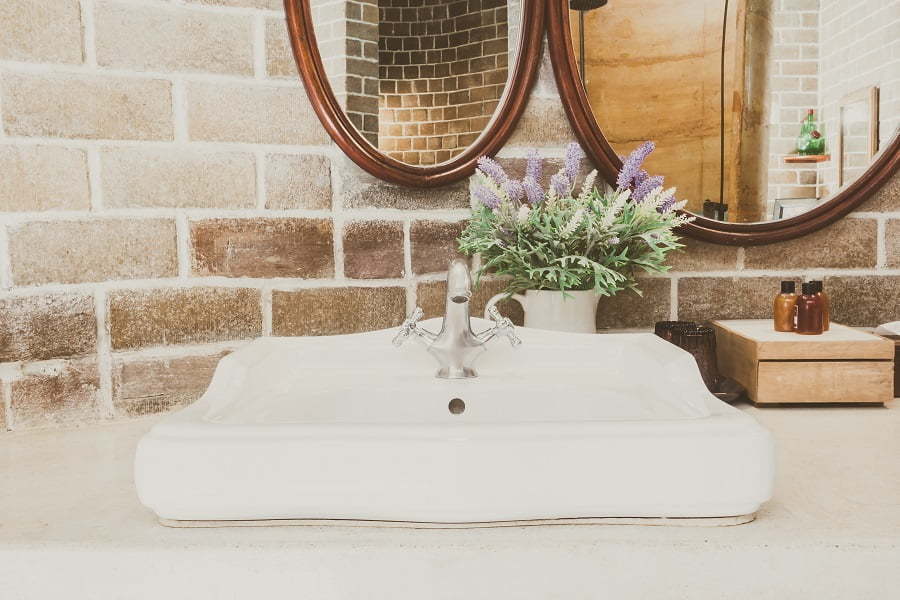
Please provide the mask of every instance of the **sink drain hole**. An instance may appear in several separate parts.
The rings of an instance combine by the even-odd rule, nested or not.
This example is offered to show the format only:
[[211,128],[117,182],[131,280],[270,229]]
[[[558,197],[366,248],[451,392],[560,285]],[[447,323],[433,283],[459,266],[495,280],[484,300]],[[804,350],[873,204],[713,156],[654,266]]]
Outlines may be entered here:
[[466,407],[465,403],[462,399],[458,398],[454,398],[449,401],[448,408],[451,414],[460,414],[464,412]]

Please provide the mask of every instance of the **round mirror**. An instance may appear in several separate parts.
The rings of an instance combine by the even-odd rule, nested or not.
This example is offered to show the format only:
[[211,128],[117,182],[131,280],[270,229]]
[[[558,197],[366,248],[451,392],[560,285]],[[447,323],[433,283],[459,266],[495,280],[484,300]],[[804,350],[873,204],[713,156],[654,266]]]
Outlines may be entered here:
[[523,107],[538,64],[543,12],[537,0],[287,0],[288,20],[294,51],[307,91],[326,129],[351,158],[380,178],[413,185],[437,185],[469,175],[479,154],[493,154],[507,138]]
[[[571,79],[568,97],[591,114],[579,116],[574,108],[576,131],[588,139],[584,146],[617,169],[618,159],[646,140],[656,141],[657,149],[646,162],[649,171],[666,176],[666,185],[677,186],[679,199],[688,201],[686,210],[701,216],[698,226],[725,231],[748,232],[738,225],[767,222],[767,231],[777,231],[774,222],[834,212],[828,201],[839,197],[846,199],[868,173],[882,176],[896,167],[896,135],[900,118],[900,54],[892,50],[900,17],[900,1],[861,0],[566,0],[562,8],[554,1],[556,14],[548,26],[556,41],[554,65]],[[554,35],[555,21],[566,31]]]

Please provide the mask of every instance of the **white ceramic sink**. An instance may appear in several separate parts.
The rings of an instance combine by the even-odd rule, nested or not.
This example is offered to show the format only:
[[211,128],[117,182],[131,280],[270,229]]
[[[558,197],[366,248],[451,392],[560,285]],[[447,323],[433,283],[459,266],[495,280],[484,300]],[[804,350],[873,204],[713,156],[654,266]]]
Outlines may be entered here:
[[[420,344],[391,347],[392,330],[332,337],[260,338],[221,360],[207,392],[195,404],[161,421],[139,442],[135,478],[140,500],[164,520],[180,521],[291,519],[339,519],[455,523],[547,519],[629,517],[724,517],[753,514],[771,495],[774,472],[772,437],[749,416],[719,401],[705,389],[693,357],[651,334],[573,334],[519,328],[523,345],[515,349],[496,339],[477,364],[478,379],[450,380],[433,377],[438,365]],[[454,415],[448,408],[454,398],[465,404],[463,412]],[[487,329],[488,322],[473,318],[473,329]],[[422,324],[439,330],[439,320]]]

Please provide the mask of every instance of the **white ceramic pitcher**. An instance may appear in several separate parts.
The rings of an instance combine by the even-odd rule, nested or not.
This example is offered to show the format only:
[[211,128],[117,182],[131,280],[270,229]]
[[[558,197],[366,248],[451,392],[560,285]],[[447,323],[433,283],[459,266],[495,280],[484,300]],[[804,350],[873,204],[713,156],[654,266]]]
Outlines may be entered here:
[[[561,291],[547,290],[527,290],[524,295],[514,293],[510,298],[520,303],[525,311],[524,327],[580,333],[596,333],[596,313],[599,297],[594,291],[568,291],[565,296]],[[486,303],[485,318],[489,318],[487,311],[507,295],[502,293],[494,296]]]

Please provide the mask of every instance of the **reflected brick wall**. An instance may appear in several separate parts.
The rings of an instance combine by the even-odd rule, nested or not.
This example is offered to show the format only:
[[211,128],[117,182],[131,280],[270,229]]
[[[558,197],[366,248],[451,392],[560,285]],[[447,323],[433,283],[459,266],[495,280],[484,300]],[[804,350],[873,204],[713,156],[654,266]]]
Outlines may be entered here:
[[378,0],[380,20],[379,29],[379,73],[380,83],[379,148],[393,157],[410,164],[433,164],[448,160],[468,147],[484,129],[501,97],[507,77],[508,45],[506,0]]

